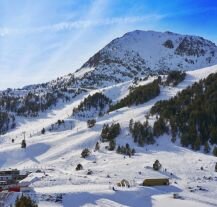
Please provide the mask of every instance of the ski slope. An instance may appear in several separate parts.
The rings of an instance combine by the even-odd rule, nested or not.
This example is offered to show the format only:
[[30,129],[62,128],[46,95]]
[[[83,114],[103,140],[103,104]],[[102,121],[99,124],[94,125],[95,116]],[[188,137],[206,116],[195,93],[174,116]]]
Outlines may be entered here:
[[[142,148],[134,144],[129,132],[128,127],[130,119],[145,121],[145,116],[149,111],[153,104],[160,100],[169,99],[188,86],[212,73],[217,72],[217,66],[214,66],[206,68],[188,72],[185,80],[176,87],[162,87],[160,95],[146,103],[136,106],[126,107],[97,118],[96,124],[92,129],[87,128],[86,121],[77,120],[71,116],[73,108],[77,106],[88,95],[101,91],[115,102],[127,95],[129,92],[128,88],[133,85],[132,81],[128,81],[120,84],[82,94],[78,96],[66,105],[59,105],[54,109],[45,113],[41,114],[39,118],[23,119],[20,118],[18,128],[2,136],[1,135],[0,162],[1,169],[14,168],[36,172],[38,169],[42,173],[34,173],[29,181],[34,191],[32,195],[39,202],[39,206],[64,206],[68,207],[75,206],[131,206],[135,207],[140,206],[150,207],[173,206],[197,206],[201,207],[212,206],[217,206],[217,173],[214,172],[216,157],[187,149],[180,146],[178,142],[174,144],[170,142],[170,138],[166,135],[159,137],[154,145],[149,145]],[[121,128],[121,133],[117,139],[117,144],[124,145],[127,143],[136,150],[136,155],[130,158],[105,149],[106,143],[102,143],[99,152],[93,151],[96,142],[99,141],[101,130],[104,123],[120,122]],[[71,130],[69,129],[51,132],[47,132],[42,136],[40,132],[42,128],[48,127],[52,124],[57,122],[58,119],[64,119],[74,124]],[[144,187],[140,186],[144,179],[152,177],[169,177],[171,183],[169,186],[150,187]],[[123,179],[127,179],[131,183],[132,188],[117,188],[115,184]],[[152,164],[157,158],[164,168],[158,172],[152,170]],[[81,158],[81,151],[86,147],[92,150],[91,156],[85,159]],[[24,133],[25,132],[27,147],[25,150],[20,148]],[[84,170],[78,171],[74,170],[79,162],[83,165]],[[154,80],[154,76],[147,80],[138,84],[147,84]],[[62,202],[55,202],[55,197],[62,194]],[[178,193],[183,199],[173,199],[173,193]],[[11,197],[6,204],[7,206],[14,201],[15,197]],[[93,171],[93,175],[87,175],[88,168]],[[155,118],[152,116],[148,122],[153,123]],[[119,191],[112,191],[113,185]],[[16,141],[11,143],[12,138]],[[199,169],[203,166],[204,170]]]

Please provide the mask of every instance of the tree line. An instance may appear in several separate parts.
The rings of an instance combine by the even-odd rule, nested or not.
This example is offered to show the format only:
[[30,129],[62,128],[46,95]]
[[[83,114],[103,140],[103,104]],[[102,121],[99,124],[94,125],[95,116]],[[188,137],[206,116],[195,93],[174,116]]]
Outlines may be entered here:
[[0,111],[1,115],[0,124],[0,134],[7,131],[10,127],[8,123],[8,117],[9,117],[11,121],[12,127],[15,127],[16,123],[15,122],[15,116],[31,117],[35,117],[39,115],[40,112],[43,112],[47,110],[56,105],[59,100],[66,102],[70,101],[71,97],[76,95],[76,94],[81,92],[82,91],[74,92],[63,91],[59,89],[56,89],[51,92],[46,91],[42,92],[31,91],[25,94],[19,95],[14,95],[12,91],[8,89],[8,90],[0,93]]
[[156,115],[160,117],[157,121],[158,122],[160,134],[166,132],[168,132],[169,129],[174,141],[178,135],[180,137],[182,146],[188,147],[189,146],[195,150],[199,150],[203,144],[205,151],[209,151],[209,144],[217,144],[217,78],[217,74],[210,74],[207,78],[195,83],[184,90],[180,92],[174,97],[169,100],[161,101],[157,102],[152,108],[150,112],[152,115]]
[[119,102],[115,104],[110,107],[109,111],[113,111],[119,109],[123,107],[134,105],[142,104],[154,98],[159,95],[160,91],[159,81],[158,80],[154,80],[153,82],[146,85],[143,85],[133,88],[130,89],[130,93],[124,98],[119,101]]
[[119,135],[121,130],[120,125],[119,123],[112,123],[111,125],[107,124],[104,124],[101,132],[101,141],[104,142],[109,142],[109,146],[108,149],[112,151],[113,150],[115,149],[116,145],[116,143],[115,138]]
[[132,135],[133,138],[135,143],[139,143],[137,144],[142,147],[146,144],[153,144],[155,142],[154,138],[154,134],[153,129],[149,124],[148,121],[141,123],[140,121],[134,122],[134,121],[132,118],[129,123],[129,130]]
[[0,134],[4,134],[5,133],[9,130],[15,128],[16,124],[15,121],[15,117],[14,115],[7,112],[1,112],[0,110]]
[[167,76],[167,78],[165,82],[165,86],[166,85],[176,86],[177,85],[185,79],[186,75],[186,73],[182,71],[170,71]]
[[[111,103],[111,101],[108,97],[101,93],[98,92],[94,94],[87,96],[77,107],[73,109],[73,116],[84,117],[84,119],[87,115],[88,117],[89,118],[96,116],[96,115],[99,116],[103,115],[103,113],[105,113]],[[90,112],[89,115],[90,116],[88,116],[88,112]]]

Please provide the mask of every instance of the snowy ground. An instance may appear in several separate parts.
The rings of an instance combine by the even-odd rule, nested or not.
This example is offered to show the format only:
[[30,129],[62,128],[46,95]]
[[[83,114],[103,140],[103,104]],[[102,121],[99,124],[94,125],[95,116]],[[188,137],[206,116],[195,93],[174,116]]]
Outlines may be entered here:
[[[185,80],[175,88],[169,87],[161,87],[161,94],[154,99],[144,104],[128,108],[126,107],[103,116],[97,119],[96,126],[89,130],[85,121],[80,121],[70,118],[73,107],[77,106],[84,97],[89,94],[84,94],[77,97],[70,103],[64,106],[60,106],[37,119],[20,119],[20,123],[18,128],[1,137],[0,160],[0,168],[17,168],[21,170],[28,170],[33,171],[40,170],[43,172],[33,174],[29,180],[33,189],[32,196],[39,202],[39,206],[64,206],[68,207],[77,206],[133,206],[131,207],[143,206],[147,207],[152,206],[156,207],[173,206],[197,206],[201,207],[212,206],[217,206],[217,175],[214,171],[215,162],[217,161],[215,157],[181,147],[178,143],[172,144],[169,137],[165,135],[157,139],[157,144],[146,146],[142,148],[134,144],[128,130],[129,119],[144,121],[145,116],[156,101],[169,98],[173,96],[179,91],[213,72],[217,72],[217,66],[207,68],[188,72]],[[136,155],[130,158],[105,150],[106,143],[101,144],[101,149],[97,152],[93,151],[96,142],[99,141],[101,129],[104,123],[111,123],[114,122],[119,122],[122,130],[120,135],[117,139],[117,143],[123,145],[127,143],[136,149]],[[128,94],[128,87],[133,83],[129,81],[112,87],[101,89],[106,95],[116,101],[124,96]],[[44,136],[39,133],[43,127],[48,127],[59,119],[66,119],[73,123],[73,128],[63,131],[47,132]],[[140,185],[145,178],[151,178],[154,177],[170,177],[170,185],[161,187],[142,187]],[[123,179],[127,179],[131,183],[132,188],[117,188],[116,192],[111,188]],[[152,170],[152,164],[157,158],[163,165],[162,171],[157,172]],[[80,155],[81,152],[86,146],[92,150],[92,155],[86,159],[82,159]],[[27,142],[27,147],[24,151],[20,146],[24,131]],[[84,170],[78,171],[74,170],[79,162],[83,165]],[[178,193],[182,199],[173,199],[173,193]],[[6,206],[10,204],[16,195],[8,199]],[[87,175],[88,168],[93,171],[93,175]],[[148,80],[139,84],[146,84],[152,80]],[[15,143],[11,143],[11,138],[15,138]],[[203,165],[204,170],[200,170]],[[98,92],[93,90],[91,93]]]

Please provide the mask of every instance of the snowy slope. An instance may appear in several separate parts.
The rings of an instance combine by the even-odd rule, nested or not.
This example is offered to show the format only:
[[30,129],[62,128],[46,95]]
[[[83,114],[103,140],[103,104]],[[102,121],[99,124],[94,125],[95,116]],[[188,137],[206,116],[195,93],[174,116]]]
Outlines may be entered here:
[[[41,117],[36,119],[20,120],[20,124],[18,128],[2,136],[1,135],[0,164],[0,168],[17,168],[23,170],[35,171],[39,169],[45,174],[43,175],[39,174],[27,179],[32,181],[31,187],[35,190],[31,194],[33,198],[36,196],[40,206],[135,206],[153,206],[155,207],[172,205],[183,206],[199,206],[203,207],[210,206],[217,206],[217,175],[214,171],[214,166],[216,161],[215,157],[201,153],[192,151],[182,147],[178,143],[174,144],[170,142],[170,137],[165,135],[159,138],[156,144],[147,146],[143,148],[137,146],[129,134],[128,126],[130,118],[144,122],[145,116],[156,101],[171,98],[179,91],[214,72],[217,72],[217,66],[213,66],[206,68],[188,72],[185,80],[176,87],[162,87],[160,95],[154,99],[144,104],[128,108],[126,107],[97,118],[96,126],[90,129],[87,126],[86,121],[76,120],[70,116],[73,108],[77,106],[90,92],[91,94],[101,91],[115,101],[127,95],[129,86],[133,85],[133,81],[129,81],[113,86],[107,87],[82,94],[74,98],[71,102],[66,105],[62,105],[46,113]],[[122,145],[128,143],[136,149],[136,155],[130,158],[108,151],[104,148],[107,144],[103,143],[99,152],[93,152],[95,144],[99,139],[101,130],[104,123],[111,123],[118,122],[121,124],[121,134],[117,139],[117,143]],[[141,187],[140,185],[144,179],[152,177],[169,177],[172,185],[165,187]],[[59,119],[64,119],[73,123],[73,128],[69,129],[51,132],[46,132],[44,136],[40,134],[41,129],[55,123]],[[118,188],[117,192],[112,191],[112,187],[123,178],[129,180],[132,186],[131,188]],[[80,153],[86,146],[92,150],[92,155],[86,159],[81,158]],[[152,170],[152,164],[158,158],[163,166],[162,170],[158,172]],[[27,145],[27,149],[24,150],[19,147],[25,130]],[[75,167],[79,162],[84,166],[84,170],[80,171],[75,171]],[[183,199],[174,200],[171,195],[178,192]],[[62,202],[55,203],[56,197],[62,195]],[[140,82],[139,84],[146,84],[153,80],[152,76],[149,80]],[[93,171],[93,175],[87,175],[88,168]],[[14,195],[8,200],[8,204],[13,201]],[[11,138],[15,138],[15,143],[11,143]],[[203,171],[200,170],[201,166],[205,167]],[[155,119],[151,118],[150,123]],[[166,167],[167,171],[163,171]]]
[[217,64],[217,46],[210,41],[197,36],[183,35],[167,32],[141,31],[137,30],[132,32],[127,33],[123,36],[114,40],[93,56],[75,73],[75,77],[79,78],[82,83],[83,84],[91,86],[106,86],[112,83],[117,83],[132,79],[134,77],[140,77],[148,74],[159,73],[170,70],[193,70]]
[[[32,116],[36,117],[42,112],[47,111],[53,108],[57,105],[64,105],[73,101],[74,97],[96,89],[102,89],[110,86],[111,88],[115,85],[123,83],[122,88],[129,82],[136,79],[146,78],[150,75],[160,75],[165,74],[170,70],[193,70],[217,64],[217,46],[210,41],[197,36],[182,35],[169,32],[137,31],[127,33],[122,37],[116,39],[111,42],[87,61],[81,68],[74,73],[68,74],[46,83],[26,86],[21,89],[8,89],[4,91],[0,91],[0,115],[6,117],[0,121],[0,134],[6,133],[20,123],[20,116],[27,117],[26,121]],[[116,94],[116,98],[124,95],[121,91],[120,94]],[[2,115],[1,112],[7,113]],[[9,117],[9,122],[7,117]]]

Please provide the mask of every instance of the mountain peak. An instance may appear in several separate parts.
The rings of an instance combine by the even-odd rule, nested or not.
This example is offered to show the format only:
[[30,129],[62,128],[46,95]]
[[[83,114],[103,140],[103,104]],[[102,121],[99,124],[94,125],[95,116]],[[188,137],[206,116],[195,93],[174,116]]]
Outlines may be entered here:
[[136,30],[127,33],[120,37],[113,40],[88,60],[80,69],[76,71],[75,76],[81,78],[83,83],[90,82],[96,86],[105,86],[112,82],[113,84],[132,79],[134,77],[138,77],[158,72],[173,70],[193,70],[217,64],[217,46],[210,41],[198,36],[186,35],[179,34],[168,31],[163,32]]

